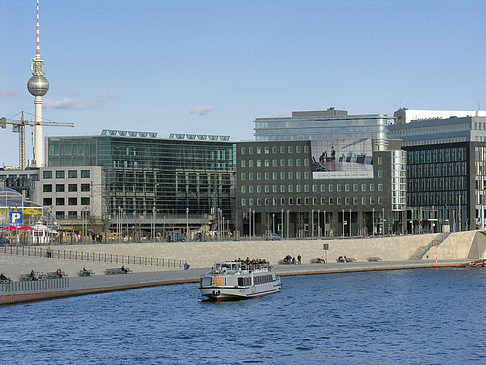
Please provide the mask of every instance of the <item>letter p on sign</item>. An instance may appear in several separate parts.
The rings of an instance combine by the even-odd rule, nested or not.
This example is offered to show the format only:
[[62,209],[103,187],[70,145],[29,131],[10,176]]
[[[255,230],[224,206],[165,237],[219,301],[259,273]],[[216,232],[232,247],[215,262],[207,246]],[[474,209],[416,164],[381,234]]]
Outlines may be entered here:
[[17,226],[22,224],[22,213],[20,212],[10,212],[10,224]]

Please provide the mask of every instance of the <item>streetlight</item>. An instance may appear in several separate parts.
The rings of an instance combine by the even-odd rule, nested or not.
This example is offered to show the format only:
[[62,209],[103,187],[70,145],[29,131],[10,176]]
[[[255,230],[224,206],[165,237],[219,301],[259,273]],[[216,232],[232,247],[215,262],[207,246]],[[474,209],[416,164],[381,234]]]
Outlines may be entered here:
[[282,240],[284,237],[284,211],[282,207],[281,212],[281,229],[280,231]]
[[153,214],[152,216],[153,222],[153,233],[152,237],[154,242],[155,242],[156,234],[156,210],[155,205],[152,210]]
[[318,238],[321,236],[320,231],[320,209],[318,209],[317,226],[318,230],[317,228],[317,234]]
[[276,214],[272,213],[272,233],[275,233],[275,215]]
[[311,237],[313,241],[314,238],[314,209],[312,209],[311,225],[311,233],[312,231]]
[[249,218],[248,216],[249,224],[249,239],[251,242],[251,228],[252,230],[251,219],[252,210],[253,209],[249,208]]
[[189,230],[188,219],[189,209],[190,208],[186,207],[186,239],[188,242],[189,238]]

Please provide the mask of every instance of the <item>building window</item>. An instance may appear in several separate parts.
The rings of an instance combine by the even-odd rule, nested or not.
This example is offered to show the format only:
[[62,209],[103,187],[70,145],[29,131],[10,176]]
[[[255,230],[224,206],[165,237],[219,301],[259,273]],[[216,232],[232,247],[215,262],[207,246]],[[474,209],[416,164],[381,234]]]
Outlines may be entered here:
[[272,178],[273,180],[277,180],[278,178],[278,172],[273,172],[272,174]]
[[280,205],[284,206],[286,201],[286,199],[285,198],[281,198],[280,203]]
[[249,193],[254,193],[254,186],[253,185],[249,185],[248,188]]
[[281,159],[280,161],[280,165],[281,167],[285,167],[285,159]]
[[43,198],[43,204],[44,206],[48,206],[52,205],[52,198]]
[[280,173],[280,179],[283,180],[285,179],[285,173],[286,172],[282,171]]
[[52,177],[52,171],[43,171],[43,178],[46,179],[51,179]]
[[69,170],[68,173],[68,178],[77,178],[77,170]]
[[81,200],[81,205],[90,205],[90,198],[88,197],[82,197]]
[[277,167],[278,166],[278,162],[277,159],[273,159],[272,161],[272,165],[273,167]]
[[378,165],[382,165],[383,163],[383,157],[378,157],[377,162]]
[[313,205],[317,205],[318,201],[317,203],[317,198],[313,197],[315,198],[312,198],[312,203]]
[[244,181],[246,180],[246,173],[241,173],[240,176],[241,180]]
[[273,187],[272,188],[274,193],[277,193],[278,191],[278,186],[277,185],[273,185]]
[[257,154],[261,154],[261,147],[257,147],[257,151],[256,149],[257,153]]
[[350,184],[345,184],[345,190],[346,192],[350,191]]
[[270,191],[270,186],[269,185],[265,185],[264,187],[264,191],[265,193],[269,193]]
[[288,192],[291,193],[293,192],[293,185],[288,185]]
[[65,205],[65,199],[63,198],[56,198],[56,204],[57,206],[61,206]]
[[378,184],[378,191],[383,191],[383,184]]
[[308,159],[304,159],[304,166],[309,166],[309,160]]
[[288,166],[291,167],[293,166],[293,159],[288,159]]
[[246,154],[246,148],[245,147],[241,147],[241,151],[240,149],[242,155]]
[[250,206],[254,206],[254,198],[249,198],[248,204],[249,203],[248,205]]
[[353,205],[358,205],[359,202],[358,197],[353,197]]
[[81,178],[90,178],[90,170],[81,170]]
[[270,149],[268,146],[264,148],[265,154],[269,154],[270,150]]
[[270,176],[269,172],[265,172],[264,175],[265,180],[269,180]]
[[64,211],[56,211],[56,219],[64,219],[65,215]]
[[309,179],[309,172],[304,172],[304,179]]
[[309,192],[309,186],[310,185],[306,184],[304,186],[304,192]]
[[241,160],[240,162],[240,166],[241,168],[245,168],[246,166],[246,160]]
[[68,184],[68,192],[77,192],[77,184]]
[[362,197],[361,205],[362,203],[362,205],[366,205],[367,202],[367,198],[366,197]]
[[43,192],[52,192],[52,185],[50,184],[43,184]]
[[374,184],[370,184],[370,190],[371,192],[375,191],[375,185]]
[[334,204],[334,198],[330,197],[329,199],[329,203],[327,204],[332,205]]
[[257,160],[257,167],[261,167],[261,160]]
[[241,206],[246,206],[246,198],[242,198],[241,201]]
[[288,173],[288,179],[291,180],[293,179],[293,172],[291,171],[289,172]]
[[69,211],[68,214],[68,218],[71,219],[76,219],[77,217],[77,211]]
[[296,186],[296,192],[300,193],[301,191],[301,186],[302,185],[298,184]]
[[305,197],[307,198],[304,198],[304,205],[309,205],[309,198]]
[[382,170],[378,170],[378,178],[383,178],[383,171]]
[[254,173],[250,172],[249,174],[248,172],[248,180],[252,181],[253,179],[254,181]]
[[358,190],[358,184],[353,184],[353,191],[357,192]]
[[269,206],[270,204],[270,199],[269,198],[265,198],[264,203],[265,201],[265,206]]
[[65,171],[61,170],[60,171],[56,171],[56,178],[64,178],[65,176]]
[[253,154],[253,148],[251,145],[248,149],[248,153],[251,154]]
[[288,153],[293,153],[293,146],[288,146]]
[[285,153],[285,146],[280,146],[280,152],[281,154]]
[[307,145],[305,146],[304,147],[304,153],[308,153],[309,151],[309,149]]
[[241,187],[241,193],[244,193],[242,194],[246,193],[246,187],[247,186],[243,185]]
[[299,167],[301,166],[301,159],[296,159],[296,166]]
[[63,184],[56,184],[56,192],[64,192],[65,190],[65,185]]
[[312,190],[313,192],[317,192],[318,190],[317,185],[315,184],[312,185]]
[[349,197],[345,197],[345,205],[349,205],[350,203],[350,198]]
[[280,191],[281,193],[285,193],[285,185],[280,185]]
[[325,184],[321,184],[320,186],[320,190],[321,192],[325,192],[326,191],[326,187]]
[[302,172],[298,171],[296,173],[296,179],[299,180],[301,179],[301,173]]
[[293,198],[289,198],[288,201],[288,205],[293,205]]
[[77,205],[77,198],[75,197],[72,197],[68,198],[68,205]]
[[342,203],[342,199],[343,198],[340,197],[336,198],[336,203],[337,205],[341,205]]
[[378,197],[378,204],[381,205],[383,204],[383,197]]
[[257,193],[261,193],[262,191],[261,185],[257,185],[256,190]]
[[296,205],[301,205],[301,198],[296,198]]
[[342,187],[341,184],[337,184],[337,189],[336,190],[337,192],[341,192],[342,191]]
[[334,191],[334,187],[331,183],[329,186],[329,192],[333,192]]
[[301,153],[301,146],[296,146],[296,153]]
[[370,205],[374,205],[375,203],[375,198],[374,197],[370,197]]
[[253,160],[249,160],[248,162],[248,166],[251,167],[255,166],[254,165],[254,161]]
[[361,184],[361,191],[365,192],[366,190],[366,184]]
[[274,146],[272,148],[272,153],[275,154],[277,153],[277,148],[278,147]]
[[262,173],[258,172],[256,175],[256,179],[259,180],[263,179],[262,178]]

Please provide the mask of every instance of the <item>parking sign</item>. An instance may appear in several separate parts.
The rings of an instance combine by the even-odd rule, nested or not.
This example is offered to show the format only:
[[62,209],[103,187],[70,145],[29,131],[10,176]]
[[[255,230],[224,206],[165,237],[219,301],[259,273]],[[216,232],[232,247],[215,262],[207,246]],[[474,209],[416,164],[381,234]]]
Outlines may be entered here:
[[10,224],[16,226],[21,226],[22,224],[22,212],[10,212]]

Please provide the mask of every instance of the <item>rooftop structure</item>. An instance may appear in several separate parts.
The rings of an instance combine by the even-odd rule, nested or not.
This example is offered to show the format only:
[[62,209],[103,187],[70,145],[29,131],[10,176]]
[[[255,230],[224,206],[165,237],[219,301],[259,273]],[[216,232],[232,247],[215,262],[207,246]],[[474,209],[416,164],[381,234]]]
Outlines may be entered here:
[[392,117],[382,114],[356,115],[348,115],[347,111],[330,108],[323,111],[301,111],[293,112],[291,117],[255,118],[254,136],[256,141],[310,140],[320,140],[325,139],[330,140],[352,139],[373,138],[380,141],[380,150],[385,150],[386,125],[391,123]]
[[486,111],[482,111],[478,110],[474,111],[454,110],[417,110],[402,108],[394,112],[395,122],[397,124],[404,124],[409,123],[414,120],[433,119],[445,119],[455,117],[478,116],[486,116]]

